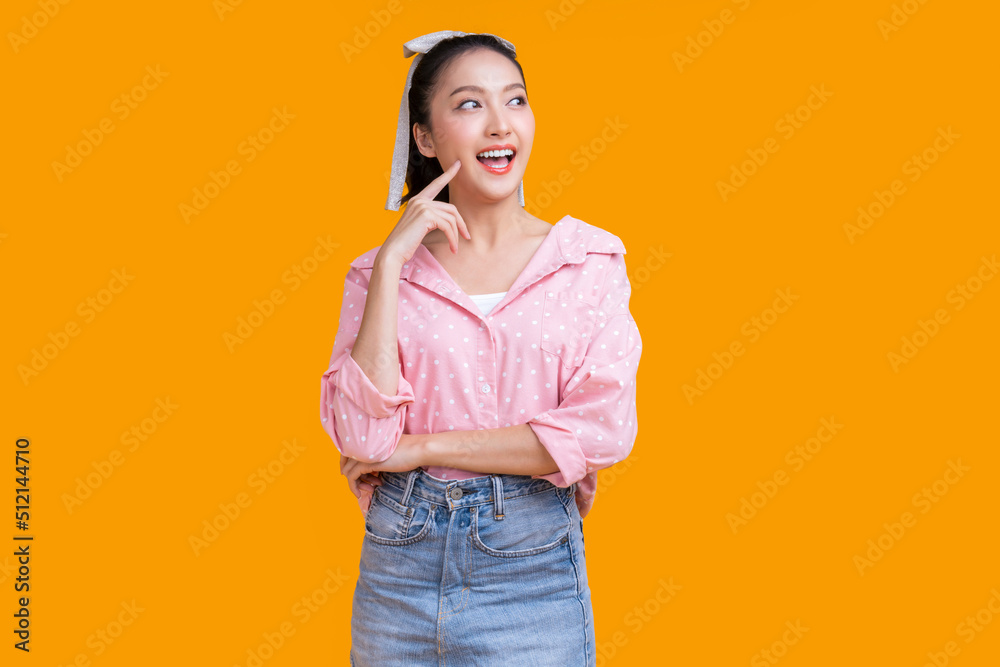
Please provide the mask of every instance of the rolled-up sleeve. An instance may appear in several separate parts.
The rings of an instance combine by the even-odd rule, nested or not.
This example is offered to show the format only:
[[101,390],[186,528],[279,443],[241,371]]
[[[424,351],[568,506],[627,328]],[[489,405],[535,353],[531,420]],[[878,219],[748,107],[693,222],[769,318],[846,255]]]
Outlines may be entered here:
[[398,386],[396,395],[388,395],[380,392],[350,354],[358,334],[365,305],[368,283],[361,270],[352,267],[347,274],[338,328],[328,369],[322,374],[321,391],[321,423],[340,453],[352,458],[365,461],[384,461],[392,455],[403,432],[408,405],[414,402],[413,388],[399,368]]
[[558,466],[559,472],[531,476],[548,480],[558,487],[568,487],[594,471],[611,466],[627,457],[631,451],[637,435],[636,376],[641,354],[641,336],[629,309],[630,289],[623,254],[617,253],[612,256],[598,308],[598,320],[586,352],[562,389],[558,406],[536,416],[527,422]]

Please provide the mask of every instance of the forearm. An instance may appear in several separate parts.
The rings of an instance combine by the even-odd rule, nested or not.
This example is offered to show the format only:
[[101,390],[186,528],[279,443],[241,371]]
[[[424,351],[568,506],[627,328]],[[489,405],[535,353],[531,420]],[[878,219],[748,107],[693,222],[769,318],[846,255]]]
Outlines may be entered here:
[[392,261],[376,259],[369,284],[363,313],[355,313],[363,319],[350,355],[379,391],[387,395],[394,395],[398,392],[399,362],[397,342],[398,307],[400,266]]
[[558,472],[559,468],[527,423],[515,426],[493,429],[471,430],[454,430],[420,436],[423,449],[421,466],[439,466],[486,473],[525,475],[540,475]]

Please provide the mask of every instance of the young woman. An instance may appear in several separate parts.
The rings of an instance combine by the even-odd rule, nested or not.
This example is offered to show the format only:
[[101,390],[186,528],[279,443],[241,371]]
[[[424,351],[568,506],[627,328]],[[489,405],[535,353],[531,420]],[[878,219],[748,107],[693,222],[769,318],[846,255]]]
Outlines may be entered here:
[[418,54],[407,78],[387,209],[399,210],[394,189],[406,168],[406,209],[381,245],[354,259],[347,274],[339,325],[328,370],[322,376],[321,421],[341,454],[341,469],[366,518],[359,577],[353,596],[351,665],[596,665],[595,636],[581,522],[593,503],[598,471],[628,457],[637,433],[635,382],[642,342],[628,306],[630,292],[621,240],[616,235],[567,215],[552,225],[524,211],[522,180],[532,148],[535,125],[523,73],[510,43],[494,35],[441,31],[407,42],[404,55]]

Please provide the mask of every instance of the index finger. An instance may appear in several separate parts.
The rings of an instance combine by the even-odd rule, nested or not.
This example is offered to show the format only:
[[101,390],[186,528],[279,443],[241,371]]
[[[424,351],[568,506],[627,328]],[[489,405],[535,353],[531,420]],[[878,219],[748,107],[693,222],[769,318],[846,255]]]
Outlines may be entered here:
[[454,163],[438,177],[433,180],[424,188],[410,199],[424,198],[433,200],[437,195],[448,183],[458,171],[460,166],[460,160],[456,159]]

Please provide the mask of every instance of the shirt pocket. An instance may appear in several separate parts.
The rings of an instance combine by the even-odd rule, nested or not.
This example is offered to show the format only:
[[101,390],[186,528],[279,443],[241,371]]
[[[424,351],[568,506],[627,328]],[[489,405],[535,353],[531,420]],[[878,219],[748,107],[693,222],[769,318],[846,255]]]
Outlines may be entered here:
[[565,366],[578,367],[582,362],[594,331],[598,310],[597,297],[589,297],[580,292],[562,291],[545,291],[543,300],[540,349],[558,357]]

